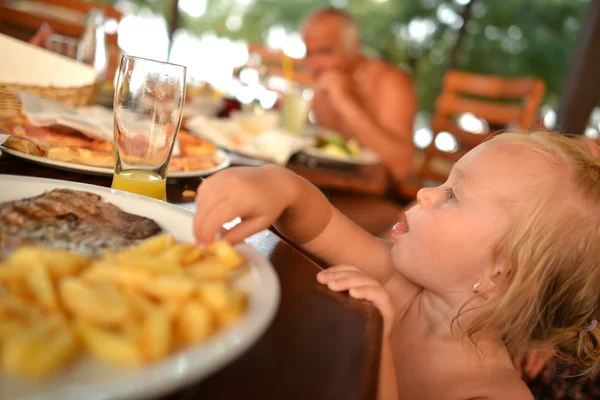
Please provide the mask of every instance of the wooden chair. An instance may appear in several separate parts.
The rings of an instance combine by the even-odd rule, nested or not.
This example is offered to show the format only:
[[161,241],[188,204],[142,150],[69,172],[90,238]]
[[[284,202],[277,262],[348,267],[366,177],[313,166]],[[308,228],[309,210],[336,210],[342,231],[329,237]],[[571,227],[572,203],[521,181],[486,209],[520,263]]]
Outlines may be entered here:
[[[252,43],[248,43],[248,50],[251,56],[255,55],[260,57],[262,65],[265,67],[265,73],[269,76],[275,76],[284,77],[284,72],[282,67],[283,57],[287,57],[279,50],[270,49],[260,44]],[[314,81],[308,70],[305,59],[287,58],[292,65],[293,71],[293,80],[299,83],[310,86],[313,85]]]
[[[403,197],[414,198],[418,190],[423,186],[434,185],[444,182],[453,164],[469,150],[488,139],[490,135],[498,133],[501,129],[510,128],[521,130],[531,129],[537,119],[537,113],[545,91],[545,85],[539,78],[527,77],[509,78],[469,73],[451,70],[444,77],[442,93],[437,98],[435,112],[431,125],[434,139],[421,155],[423,160],[417,168],[415,176],[401,188],[400,193]],[[487,122],[490,126],[490,132],[482,135],[467,132],[460,128],[456,121],[457,117],[464,113],[471,113]],[[459,146],[458,150],[452,153],[441,151],[435,146],[435,140],[441,132],[448,132],[456,138]]]
[[[53,33],[58,36],[78,40],[82,37],[85,27],[85,19],[90,10],[94,8],[102,10],[107,19],[113,19],[120,23],[123,16],[121,12],[107,5],[78,0],[34,0],[28,1],[0,0],[0,33],[8,35],[28,42],[44,23],[48,24]],[[120,59],[121,52],[118,46],[118,37],[116,32],[106,33],[108,64],[107,81],[111,81]]]

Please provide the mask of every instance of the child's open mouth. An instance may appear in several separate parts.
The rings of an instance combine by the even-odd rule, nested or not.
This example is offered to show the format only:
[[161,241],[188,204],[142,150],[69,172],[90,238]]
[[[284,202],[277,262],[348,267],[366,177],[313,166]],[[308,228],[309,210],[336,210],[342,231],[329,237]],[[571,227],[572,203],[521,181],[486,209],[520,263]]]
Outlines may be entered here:
[[392,227],[391,232],[394,235],[402,235],[408,232],[409,231],[409,227],[407,222],[405,221],[401,221],[397,223]]

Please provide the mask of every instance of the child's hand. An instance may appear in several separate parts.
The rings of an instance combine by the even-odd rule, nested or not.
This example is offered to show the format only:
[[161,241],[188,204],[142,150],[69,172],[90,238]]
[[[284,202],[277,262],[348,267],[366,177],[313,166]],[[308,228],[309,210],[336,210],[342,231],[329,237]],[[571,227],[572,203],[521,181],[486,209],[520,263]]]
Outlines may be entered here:
[[205,179],[198,189],[196,199],[196,206],[197,210],[194,217],[194,235],[198,243],[211,243],[224,224],[238,217],[241,217],[242,222],[229,231],[223,234],[222,238],[231,242],[236,243],[253,234],[269,227],[293,201],[294,192],[293,187],[294,175],[283,168],[271,165],[261,167],[231,168],[220,172],[209,178]]
[[356,267],[348,265],[342,265],[329,268],[318,273],[317,278],[318,282],[327,285],[330,290],[338,292],[341,291],[349,291],[350,296],[356,299],[365,300],[371,302],[377,307],[381,314],[384,322],[384,337],[388,336],[392,328],[395,317],[395,310],[388,294],[378,281],[368,276]]
[[515,357],[514,364],[517,371],[520,375],[529,379],[535,379],[542,371],[553,357],[553,353],[550,351],[532,351],[522,355]]

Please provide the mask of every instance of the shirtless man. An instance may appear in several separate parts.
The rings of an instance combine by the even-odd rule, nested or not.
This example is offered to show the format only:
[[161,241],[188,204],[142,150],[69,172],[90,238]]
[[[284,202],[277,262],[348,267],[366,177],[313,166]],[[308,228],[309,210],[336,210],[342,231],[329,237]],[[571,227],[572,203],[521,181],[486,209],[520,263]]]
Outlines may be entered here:
[[307,49],[306,59],[311,73],[316,81],[313,109],[318,123],[322,126],[338,132],[349,138],[354,138],[362,145],[377,152],[394,179],[398,182],[406,178],[410,172],[414,150],[412,141],[413,123],[417,108],[417,100],[410,77],[405,73],[383,61],[368,59],[362,55],[358,29],[352,18],[342,11],[332,8],[326,8],[312,13],[306,20],[303,27],[303,34]]

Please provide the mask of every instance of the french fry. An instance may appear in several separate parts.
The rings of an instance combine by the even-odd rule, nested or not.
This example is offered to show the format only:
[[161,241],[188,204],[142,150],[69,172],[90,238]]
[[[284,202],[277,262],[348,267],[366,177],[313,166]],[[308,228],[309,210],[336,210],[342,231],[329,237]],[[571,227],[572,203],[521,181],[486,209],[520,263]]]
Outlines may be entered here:
[[40,321],[32,327],[6,340],[3,347],[2,360],[2,366],[7,372],[24,376],[33,379],[39,379],[56,371],[73,357],[76,351],[77,343],[74,334],[61,323],[58,318],[51,317]]
[[104,326],[118,325],[125,322],[130,316],[130,310],[124,297],[118,292],[107,290],[103,288],[90,286],[74,278],[65,278],[60,285],[60,295],[63,303],[67,309],[78,317]]
[[126,287],[124,290],[124,294],[132,309],[135,314],[141,319],[145,318],[146,315],[152,311],[155,307],[151,300],[146,297],[137,290],[131,287]]
[[9,338],[17,336],[26,329],[25,323],[16,319],[4,319],[0,318],[0,349],[4,340],[11,339]]
[[215,257],[212,256],[205,259],[189,265],[187,269],[190,274],[199,280],[223,280],[227,279],[231,272],[231,268],[224,265]]
[[191,345],[200,343],[206,340],[216,328],[214,318],[209,308],[197,301],[192,301],[185,304],[177,320],[176,328],[179,342],[184,345]]
[[211,309],[217,312],[219,312],[227,308],[229,304],[229,294],[228,296],[229,289],[227,284],[223,282],[209,282],[200,284],[197,289],[199,297],[199,299]]
[[145,240],[145,241],[130,250],[126,250],[121,253],[136,253],[147,254],[157,256],[163,252],[167,249],[175,245],[175,238],[171,235],[158,235]]
[[31,266],[29,274],[27,276],[27,282],[34,296],[42,306],[48,310],[56,310],[58,307],[58,303],[56,293],[47,268],[44,264],[37,262]]
[[245,261],[244,257],[239,253],[227,242],[223,240],[217,240],[212,243],[206,248],[207,254],[216,256],[224,266],[231,268],[237,267],[243,264]]
[[14,296],[4,296],[0,298],[0,309],[3,309],[2,314],[12,314],[17,319],[25,321],[32,321],[37,320],[43,317],[43,313],[41,309],[32,304],[25,302],[22,298]]
[[147,271],[136,268],[124,267],[115,267],[99,264],[91,267],[81,275],[82,279],[91,283],[102,283],[113,282],[122,285],[140,287],[144,286],[153,279],[152,278],[151,274]]
[[228,294],[228,301],[226,307],[216,314],[220,326],[228,326],[239,320],[245,311],[247,302],[247,297],[246,293],[238,289],[232,289]]
[[160,255],[160,259],[167,264],[171,265],[184,266],[188,265],[197,261],[201,259],[204,253],[202,249],[192,244],[187,243],[183,243],[172,247],[166,250]]
[[32,303],[35,299],[34,296],[25,281],[20,279],[16,279],[14,280],[10,280],[2,283],[6,290],[10,293],[12,298],[18,299],[24,302]]
[[142,364],[143,357],[137,338],[119,334],[96,326],[80,319],[76,323],[77,330],[81,337],[87,349],[95,356],[101,360],[123,366],[136,366]]
[[179,264],[165,262],[162,258],[150,255],[146,255],[134,253],[125,253],[117,256],[117,260],[120,265],[131,268],[138,268],[155,273],[173,273],[182,272],[182,268]]
[[27,266],[36,263],[42,263],[47,265],[52,276],[57,279],[61,277],[75,274],[88,264],[88,260],[83,256],[79,254],[64,250],[46,248],[26,247],[22,247],[17,250],[9,257],[8,262],[15,265]]
[[172,340],[171,317],[170,313],[165,309],[161,307],[155,307],[147,313],[142,326],[142,336],[143,340],[142,344],[146,359],[152,361],[157,360],[167,355],[170,351]]
[[187,266],[202,259],[204,256],[204,252],[202,248],[195,246],[190,246],[192,247],[188,249],[188,251],[184,253],[182,258],[181,258],[180,262],[183,266]]
[[20,280],[24,279],[27,274],[27,269],[22,267],[17,264],[10,264],[6,264],[0,265],[0,284],[8,282],[13,282],[16,280]]
[[148,282],[145,286],[141,287],[145,292],[155,297],[162,299],[177,299],[189,297],[194,293],[196,286],[193,280],[184,276],[169,275],[167,276],[158,276],[154,279]]

